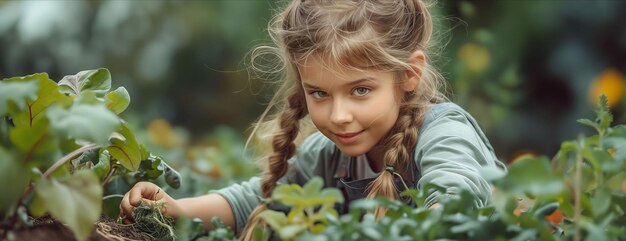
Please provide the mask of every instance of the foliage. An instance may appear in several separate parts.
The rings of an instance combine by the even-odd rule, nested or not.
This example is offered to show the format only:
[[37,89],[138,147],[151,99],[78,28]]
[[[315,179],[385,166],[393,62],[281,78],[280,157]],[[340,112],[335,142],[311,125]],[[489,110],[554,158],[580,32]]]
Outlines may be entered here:
[[16,228],[28,223],[27,216],[37,216],[49,213],[55,218],[68,225],[78,240],[86,240],[102,211],[103,187],[116,175],[151,173],[146,178],[153,179],[163,174],[170,185],[176,187],[180,185],[180,178],[174,170],[136,141],[135,136],[125,121],[118,116],[129,106],[130,98],[125,88],[121,87],[111,91],[111,76],[107,69],[80,71],[75,75],[66,76],[56,84],[46,73],[4,79],[0,81],[0,157],[0,183],[3,183],[3,197],[0,202],[0,221],[3,227]]
[[[579,120],[579,122],[595,128],[598,134],[563,142],[561,149],[551,161],[544,157],[525,157],[514,162],[506,172],[497,168],[480,170],[493,185],[494,189],[492,204],[486,207],[475,208],[473,195],[465,190],[457,196],[442,197],[438,201],[442,207],[431,209],[424,207],[425,198],[431,190],[444,191],[441,187],[427,185],[419,190],[408,190],[402,194],[411,197],[418,207],[407,205],[399,201],[382,198],[371,200],[358,200],[351,203],[349,213],[338,217],[331,207],[333,202],[342,200],[322,193],[339,192],[332,188],[320,192],[322,185],[320,179],[312,179],[303,189],[294,184],[279,186],[268,201],[281,203],[291,208],[287,213],[267,211],[262,216],[272,229],[264,235],[258,235],[258,240],[266,240],[274,231],[282,240],[623,240],[626,235],[626,214],[626,126],[622,125],[611,127],[612,117],[608,110],[607,99],[603,96],[598,107],[596,120]],[[377,206],[387,207],[389,211],[385,216],[376,221],[372,214]]]
[[322,189],[324,183],[320,177],[315,177],[302,187],[296,184],[289,184],[281,185],[274,189],[271,198],[266,202],[277,203],[290,207],[290,211],[286,214],[282,212],[271,210],[265,210],[258,215],[276,232],[281,239],[286,240],[290,240],[302,232],[309,232],[315,234],[320,233],[324,228],[329,217],[335,217],[339,216],[334,208],[334,203],[343,203],[343,196],[340,190],[330,188]]

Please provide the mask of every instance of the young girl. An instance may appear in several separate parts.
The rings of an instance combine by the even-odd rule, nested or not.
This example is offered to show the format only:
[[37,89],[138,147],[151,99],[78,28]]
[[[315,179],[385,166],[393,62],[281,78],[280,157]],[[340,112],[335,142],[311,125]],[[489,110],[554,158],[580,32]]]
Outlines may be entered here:
[[[283,84],[268,110],[274,106],[281,107],[271,122],[277,125],[272,141],[273,152],[267,159],[266,171],[259,177],[215,191],[208,195],[175,200],[151,183],[142,182],[135,185],[125,196],[120,205],[121,215],[127,223],[133,208],[143,199],[166,202],[166,215],[176,217],[183,216],[202,218],[210,229],[210,218],[216,215],[245,239],[250,239],[253,228],[261,222],[257,214],[268,208],[260,199],[269,197],[273,189],[280,183],[297,183],[302,185],[314,176],[323,177],[326,186],[341,188],[348,202],[337,209],[343,213],[350,200],[382,196],[397,198],[399,192],[407,188],[420,188],[429,182],[444,187],[445,193],[433,192],[427,199],[427,206],[435,208],[438,197],[444,195],[457,195],[462,188],[471,191],[475,198],[475,207],[484,206],[489,202],[491,186],[479,175],[479,169],[484,166],[500,165],[490,144],[472,117],[457,105],[448,102],[439,89],[443,82],[429,64],[426,52],[431,37],[432,25],[431,16],[422,0],[294,0],[279,14],[270,30],[276,46],[259,48],[257,54],[270,50],[282,59]],[[306,137],[300,146],[296,148],[295,139],[306,132],[300,129],[309,118],[318,131]],[[374,214],[380,218],[386,211],[381,208]]]

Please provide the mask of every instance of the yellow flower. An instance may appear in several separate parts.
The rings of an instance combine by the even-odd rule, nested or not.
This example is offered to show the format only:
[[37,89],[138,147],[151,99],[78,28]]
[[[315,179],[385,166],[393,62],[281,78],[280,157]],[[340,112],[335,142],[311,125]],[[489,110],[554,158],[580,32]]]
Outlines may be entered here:
[[475,72],[481,72],[485,70],[488,66],[490,62],[490,55],[489,50],[485,47],[481,45],[474,43],[465,43],[459,50],[458,56],[464,63],[469,69]]
[[157,119],[151,121],[148,125],[148,137],[151,142],[167,149],[174,148],[180,144],[180,139],[173,130],[171,125],[165,120],[161,119]]
[[590,89],[589,96],[591,102],[597,105],[600,95],[605,94],[608,99],[608,106],[612,107],[619,103],[622,98],[624,94],[625,83],[624,76],[620,71],[616,69],[611,68],[606,70],[601,73],[592,81]]

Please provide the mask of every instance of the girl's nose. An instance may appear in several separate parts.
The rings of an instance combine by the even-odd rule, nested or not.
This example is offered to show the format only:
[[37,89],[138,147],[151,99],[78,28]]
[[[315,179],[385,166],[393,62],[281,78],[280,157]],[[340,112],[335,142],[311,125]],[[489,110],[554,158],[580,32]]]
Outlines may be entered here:
[[340,125],[352,122],[353,118],[352,114],[347,107],[346,104],[336,100],[333,104],[330,116],[330,121],[334,124]]

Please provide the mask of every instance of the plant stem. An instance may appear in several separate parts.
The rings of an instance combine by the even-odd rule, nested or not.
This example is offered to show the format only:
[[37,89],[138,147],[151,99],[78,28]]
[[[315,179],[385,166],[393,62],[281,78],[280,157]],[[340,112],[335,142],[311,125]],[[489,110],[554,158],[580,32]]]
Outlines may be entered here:
[[106,200],[113,198],[123,198],[124,196],[125,195],[117,194],[111,194],[113,195],[108,195],[103,197],[103,198],[101,199]]
[[88,144],[68,154],[60,159],[56,162],[49,168],[46,171],[43,175],[44,178],[48,177],[49,175],[57,169],[68,161],[73,159],[74,158],[78,155],[83,153],[84,152],[98,148],[98,145],[94,144]]
[[581,205],[580,197],[582,189],[581,187],[582,175],[582,154],[580,149],[576,153],[576,162],[574,186],[574,229],[575,227],[574,234],[574,241],[581,241],[580,225]]
[[103,180],[102,185],[102,187],[105,187],[108,182],[110,182],[111,179],[117,169],[117,165],[116,165],[112,167],[107,175],[107,177]]

